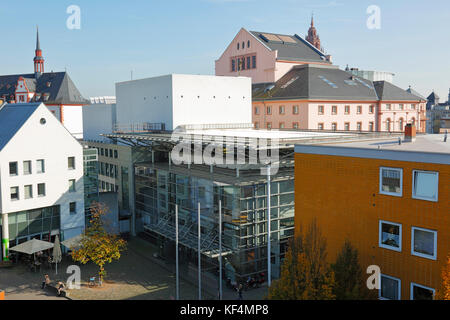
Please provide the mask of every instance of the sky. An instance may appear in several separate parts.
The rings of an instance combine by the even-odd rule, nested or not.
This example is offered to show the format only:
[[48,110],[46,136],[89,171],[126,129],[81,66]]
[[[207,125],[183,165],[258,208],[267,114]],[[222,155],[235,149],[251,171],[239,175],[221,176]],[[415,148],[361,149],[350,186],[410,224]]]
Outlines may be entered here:
[[[38,1],[22,0],[3,2],[0,8],[0,26],[3,37],[0,53],[0,74],[32,73],[37,24],[39,28],[41,47],[45,61],[45,71],[67,71],[84,97],[115,95],[115,83],[129,80],[149,77],[173,73],[202,74],[214,74],[214,64],[241,28],[267,32],[305,35],[309,27],[312,13],[322,45],[327,53],[332,55],[333,63],[343,68],[347,65],[365,70],[389,71],[395,73],[394,84],[406,89],[409,85],[424,96],[428,96],[433,89],[441,98],[441,102],[447,101],[450,85],[450,0],[425,1],[421,0],[189,0],[108,0],[42,0]],[[372,13],[366,13],[371,4],[380,8],[380,29],[369,29],[366,24]],[[66,13],[71,4],[80,7],[80,28],[67,28],[67,20],[73,23],[72,12]]]

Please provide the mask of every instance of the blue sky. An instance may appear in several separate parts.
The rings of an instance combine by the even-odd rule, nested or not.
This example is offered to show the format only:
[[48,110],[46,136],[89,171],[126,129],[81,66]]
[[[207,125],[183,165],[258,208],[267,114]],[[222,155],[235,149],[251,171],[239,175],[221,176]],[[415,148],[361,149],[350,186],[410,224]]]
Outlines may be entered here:
[[[24,0],[3,2],[0,8],[0,27],[2,31],[2,49],[0,53],[0,74],[32,73],[35,42],[35,25],[39,26],[46,71],[62,71],[67,70],[84,96],[114,95],[114,83],[129,80],[133,69],[133,79],[172,73],[214,74],[214,63],[242,26],[250,30],[306,35],[312,12],[314,12],[316,26],[324,48],[333,58],[334,63],[344,68],[346,64],[363,69],[395,72],[394,83],[404,88],[410,86],[426,96],[434,89],[446,101],[450,84],[450,43],[449,39],[450,1],[446,0],[423,1],[419,0],[243,0],[131,0],[125,1],[107,0],[43,0],[37,1]],[[381,30],[370,30],[365,26],[368,15],[365,11],[369,5],[378,5],[381,10]],[[81,30],[69,30],[66,26],[67,15],[66,10],[69,5],[78,5],[81,10]]]

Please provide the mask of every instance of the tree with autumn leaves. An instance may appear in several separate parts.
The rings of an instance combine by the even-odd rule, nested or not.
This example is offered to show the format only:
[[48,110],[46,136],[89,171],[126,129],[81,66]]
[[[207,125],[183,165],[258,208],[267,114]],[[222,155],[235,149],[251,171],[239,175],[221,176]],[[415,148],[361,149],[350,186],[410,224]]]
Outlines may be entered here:
[[442,270],[442,286],[437,295],[436,298],[440,300],[450,300],[450,253],[447,257],[447,261],[446,264]]
[[121,256],[121,251],[126,250],[126,241],[116,235],[108,233],[105,228],[105,223],[104,218],[108,211],[106,205],[99,203],[93,203],[91,210],[91,218],[89,222],[89,226],[87,226],[84,233],[81,238],[80,244],[78,248],[73,250],[71,254],[73,260],[85,264],[91,261],[99,267],[99,279],[101,284],[106,274],[105,268],[105,264],[110,263],[114,260],[119,260]]

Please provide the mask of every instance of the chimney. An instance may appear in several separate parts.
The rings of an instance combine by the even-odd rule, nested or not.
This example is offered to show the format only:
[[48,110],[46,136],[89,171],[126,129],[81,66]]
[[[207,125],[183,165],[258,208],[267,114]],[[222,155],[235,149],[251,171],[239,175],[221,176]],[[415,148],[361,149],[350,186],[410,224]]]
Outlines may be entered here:
[[330,55],[326,55],[325,57],[328,62],[332,63],[332,56]]
[[413,124],[409,123],[405,125],[405,131],[404,142],[415,142],[416,138],[416,128]]

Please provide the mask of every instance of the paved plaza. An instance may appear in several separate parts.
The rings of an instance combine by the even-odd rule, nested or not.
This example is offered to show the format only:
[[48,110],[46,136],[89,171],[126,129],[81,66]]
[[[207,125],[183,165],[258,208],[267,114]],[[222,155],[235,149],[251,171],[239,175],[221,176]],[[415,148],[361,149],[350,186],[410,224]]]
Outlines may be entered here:
[[[128,250],[123,253],[121,259],[106,266],[108,274],[102,287],[89,288],[87,284],[91,276],[96,276],[98,270],[96,266],[90,263],[86,265],[79,265],[81,270],[81,289],[68,290],[68,298],[76,300],[121,300],[125,299],[154,300],[168,300],[175,299],[175,281],[174,266],[153,256],[157,249],[150,243],[137,237],[131,239],[128,243]],[[61,280],[65,282],[70,275],[65,273],[68,266],[75,264],[68,256],[58,266],[58,275],[52,270],[43,269],[36,272],[30,272],[22,265],[17,265],[11,268],[0,268],[0,289],[5,291],[5,300],[67,300],[55,296],[40,288],[45,273],[49,273],[51,280]],[[198,300],[198,290],[194,278],[182,278],[180,282],[180,298],[184,300]],[[203,280],[205,288],[202,294],[203,299],[217,299],[217,282]],[[243,292],[244,299],[262,299],[266,293],[267,287],[258,288]],[[236,292],[223,286],[223,299],[232,300],[238,299]],[[196,274],[196,269],[185,273]]]

